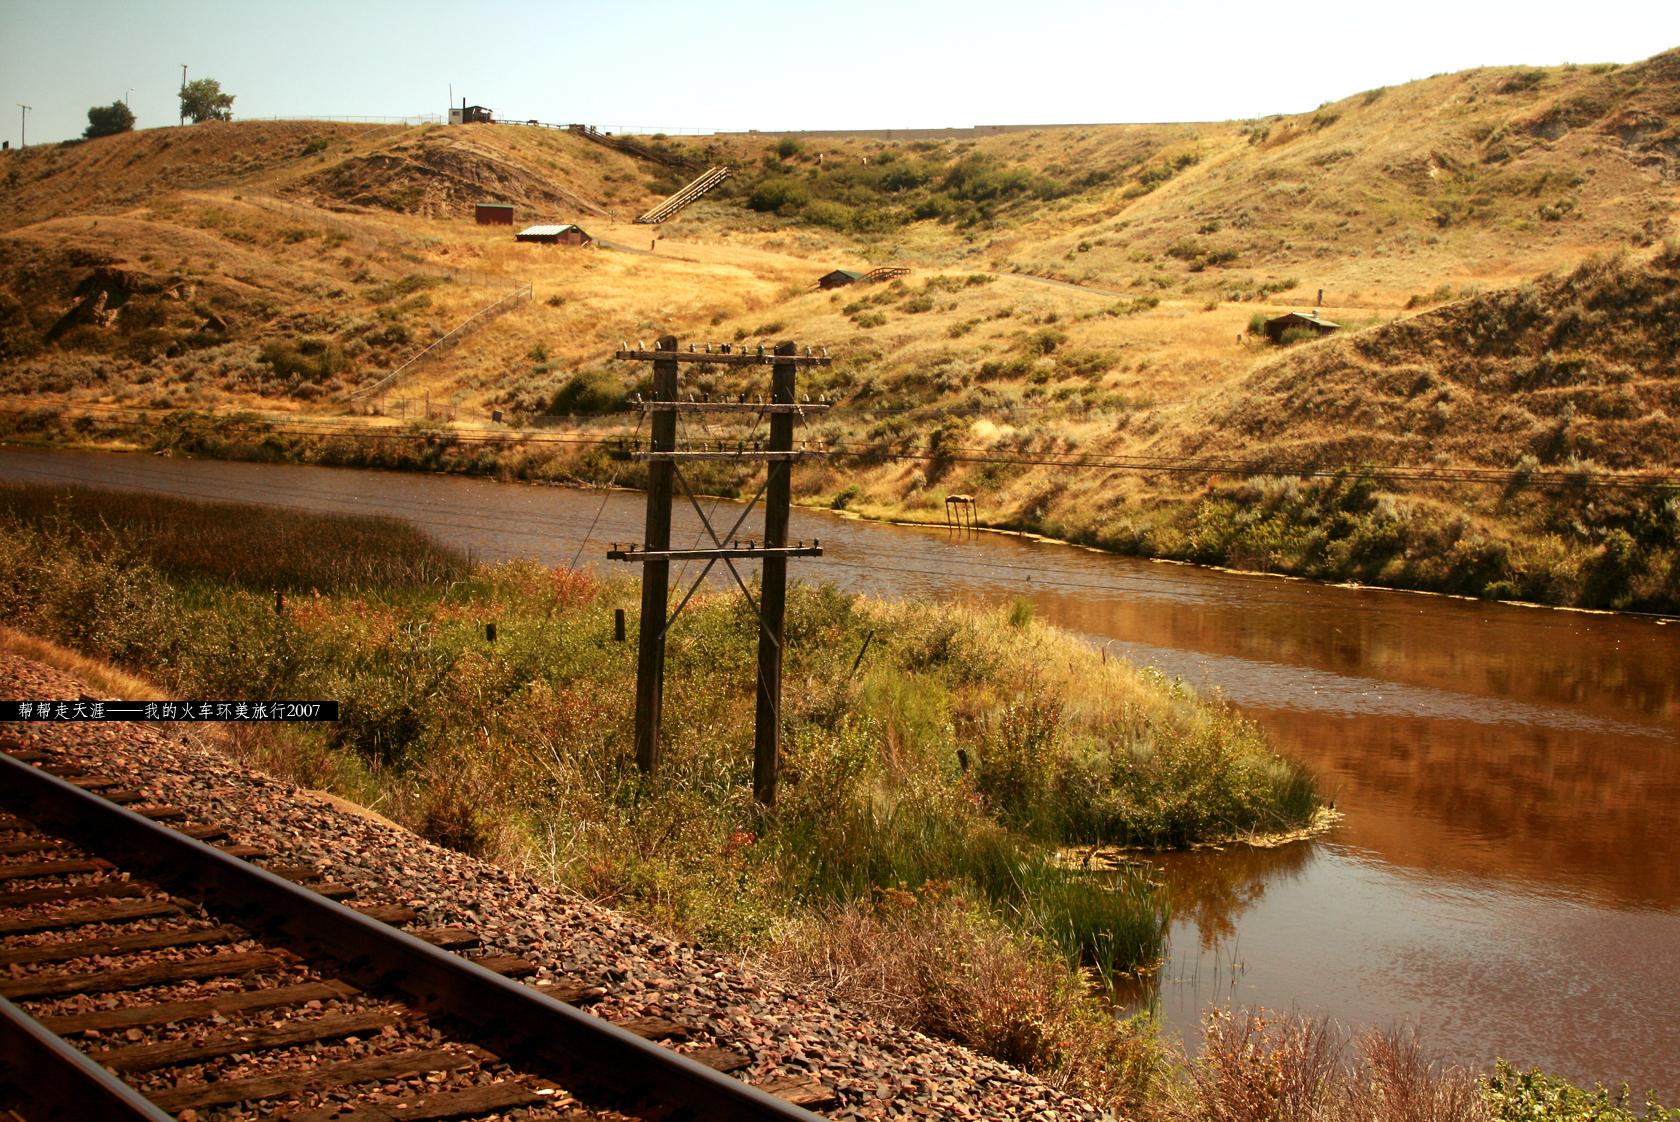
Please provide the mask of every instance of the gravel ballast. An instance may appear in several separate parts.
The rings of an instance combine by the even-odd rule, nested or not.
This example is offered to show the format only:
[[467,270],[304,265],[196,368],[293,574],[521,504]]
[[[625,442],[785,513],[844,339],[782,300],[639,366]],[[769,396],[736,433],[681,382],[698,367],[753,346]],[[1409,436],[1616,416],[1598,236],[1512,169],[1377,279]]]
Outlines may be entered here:
[[[707,951],[655,932],[637,920],[496,866],[428,843],[408,830],[339,807],[325,797],[256,772],[215,751],[215,726],[64,722],[0,724],[6,746],[49,747],[67,754],[92,772],[142,790],[149,799],[185,808],[193,820],[225,825],[238,843],[262,846],[278,861],[319,866],[327,879],[355,887],[357,902],[413,906],[423,927],[466,926],[479,933],[488,952],[522,956],[538,966],[534,984],[578,981],[607,991],[589,1011],[608,1018],[658,1017],[681,1023],[693,1032],[677,1049],[724,1048],[752,1059],[744,1079],[755,1084],[815,1078],[835,1094],[840,1104],[823,1112],[831,1118],[1105,1119],[1113,1116],[998,1061],[864,1015],[826,996],[790,990],[732,956]],[[0,696],[37,701],[99,696],[82,682],[56,669],[0,649]]]

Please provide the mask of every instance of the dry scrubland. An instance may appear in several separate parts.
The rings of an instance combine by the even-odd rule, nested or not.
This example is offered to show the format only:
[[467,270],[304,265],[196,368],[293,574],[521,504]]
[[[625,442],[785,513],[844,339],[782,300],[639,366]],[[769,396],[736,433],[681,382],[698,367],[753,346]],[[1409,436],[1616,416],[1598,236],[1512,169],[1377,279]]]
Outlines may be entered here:
[[[165,129],[0,156],[0,388],[18,433],[207,451],[569,478],[610,476],[617,469],[587,447],[472,445],[495,408],[512,420],[558,412],[588,435],[630,428],[613,410],[635,383],[604,357],[623,339],[795,340],[828,347],[838,361],[808,384],[842,402],[826,433],[866,450],[805,477],[802,499],[878,515],[940,518],[947,492],[975,492],[986,520],[1124,550],[1471,594],[1668,611],[1679,606],[1680,502],[1672,488],[1604,489],[1617,472],[1675,472],[1677,354],[1675,221],[1680,198],[1680,51],[1629,66],[1482,69],[1368,91],[1299,115],[1188,125],[1062,127],[908,140],[841,137],[636,138],[625,151],[560,131],[511,126],[409,129],[296,122]],[[285,432],[215,431],[201,417],[240,409],[342,425],[366,408],[347,399],[516,282],[532,283],[536,298],[406,376],[369,424],[416,425],[429,402],[437,433],[373,446]],[[576,250],[514,244],[505,229],[471,225],[470,204],[486,197],[515,202],[519,221],[576,221],[620,249]],[[1322,314],[1349,327],[1341,338],[1275,349],[1249,332],[1254,316],[1313,307],[1323,290]],[[718,161],[738,168],[724,188],[658,230],[627,221],[700,168]],[[1014,461],[1071,455],[1239,461],[1223,474],[1082,470]],[[813,281],[833,266],[908,265],[905,281],[819,293]],[[1384,478],[1393,467],[1512,471],[1503,488]],[[112,423],[112,409],[153,410],[140,428]],[[721,378],[698,388],[737,392],[750,384]],[[1299,474],[1344,466],[1342,479]]]

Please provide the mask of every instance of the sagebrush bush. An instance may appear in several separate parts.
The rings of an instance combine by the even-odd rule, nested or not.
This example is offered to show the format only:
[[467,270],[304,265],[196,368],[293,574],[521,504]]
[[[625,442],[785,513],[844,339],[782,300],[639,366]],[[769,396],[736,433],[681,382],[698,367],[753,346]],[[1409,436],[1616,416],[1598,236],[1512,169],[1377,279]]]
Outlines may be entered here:
[[588,371],[572,375],[555,393],[548,405],[547,412],[557,415],[597,415],[619,411],[625,408],[628,394],[627,387],[620,379],[605,371]]
[[321,383],[345,369],[346,359],[343,348],[337,341],[307,336],[296,341],[278,340],[262,344],[259,354],[260,361],[269,366],[277,377]]

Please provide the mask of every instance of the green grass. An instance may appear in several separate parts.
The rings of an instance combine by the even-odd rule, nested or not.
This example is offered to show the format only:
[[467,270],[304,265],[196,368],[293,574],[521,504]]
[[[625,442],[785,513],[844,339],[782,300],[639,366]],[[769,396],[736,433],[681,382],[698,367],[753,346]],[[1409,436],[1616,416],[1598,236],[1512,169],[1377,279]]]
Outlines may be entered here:
[[[765,816],[749,799],[754,620],[733,596],[700,597],[669,638],[665,772],[650,783],[628,768],[633,645],[609,642],[612,608],[631,602],[630,587],[527,564],[473,569],[396,525],[82,492],[5,489],[7,574],[0,597],[20,625],[151,672],[189,693],[331,697],[343,705],[321,746],[392,789],[399,816],[441,840],[481,853],[528,844],[549,829],[557,806],[589,823],[575,849],[555,855],[557,871],[587,890],[621,899],[714,941],[744,943],[787,907],[865,899],[879,888],[951,881],[1070,952],[1115,971],[1145,966],[1158,952],[1166,907],[1147,883],[1103,883],[1054,868],[1053,851],[1071,841],[1186,843],[1272,825],[1301,826],[1314,803],[1266,802],[1272,771],[1290,772],[1247,723],[1181,690],[1115,666],[1099,709],[1067,700],[1102,665],[1091,651],[1015,613],[866,602],[823,588],[797,587],[788,611],[786,782],[778,813]],[[848,680],[851,660],[870,631],[878,635],[862,672]],[[272,588],[309,589],[274,611]],[[482,624],[498,622],[499,642],[486,643]]]

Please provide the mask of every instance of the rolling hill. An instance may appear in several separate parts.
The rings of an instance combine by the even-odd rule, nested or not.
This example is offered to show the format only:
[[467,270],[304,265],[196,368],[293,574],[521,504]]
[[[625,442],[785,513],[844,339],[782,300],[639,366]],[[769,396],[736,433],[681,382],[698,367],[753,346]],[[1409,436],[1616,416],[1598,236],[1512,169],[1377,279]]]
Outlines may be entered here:
[[[880,515],[941,518],[946,492],[975,492],[988,522],[1144,553],[1460,592],[1616,607],[1680,607],[1675,493],[1642,478],[1676,473],[1675,224],[1680,212],[1680,50],[1633,65],[1473,70],[1365,92],[1302,114],[1231,122],[952,130],[898,137],[875,134],[616,138],[516,125],[405,128],[304,122],[220,122],[0,155],[0,388],[17,432],[153,442],[199,432],[195,446],[240,455],[244,437],[201,438],[210,417],[307,418],[323,432],[426,421],[450,438],[424,452],[428,465],[576,478],[612,471],[587,445],[481,447],[493,411],[588,433],[619,432],[631,376],[606,360],[621,340],[661,335],[752,344],[784,337],[829,348],[837,362],[807,386],[838,401],[824,435],[858,452],[802,478],[803,499]],[[506,230],[472,224],[473,202],[512,202],[518,222],[579,222],[600,241],[589,250],[515,244]],[[480,310],[528,283],[533,295],[370,400],[353,397]],[[660,228],[629,221],[703,167],[732,166],[726,185]],[[1258,317],[1313,308],[1343,328],[1338,337],[1275,348],[1250,330]],[[356,460],[347,437],[268,432],[263,453]],[[903,280],[823,292],[813,282],[834,267],[907,266]],[[709,482],[725,492],[741,482],[721,470]],[[747,389],[721,377],[701,392]]]

